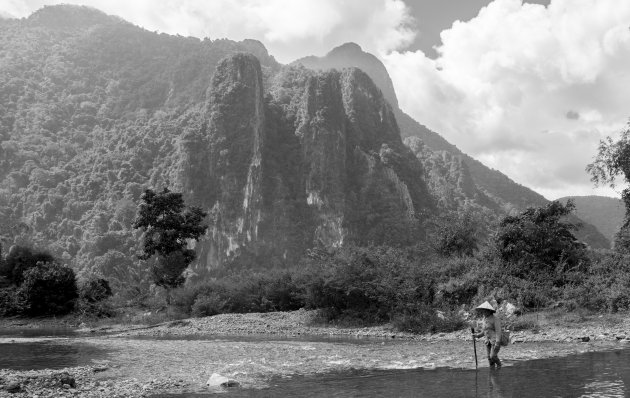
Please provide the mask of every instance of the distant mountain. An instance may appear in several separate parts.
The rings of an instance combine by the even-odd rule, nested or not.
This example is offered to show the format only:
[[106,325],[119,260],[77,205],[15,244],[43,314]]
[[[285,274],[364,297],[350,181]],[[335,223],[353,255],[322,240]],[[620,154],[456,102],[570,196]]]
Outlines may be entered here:
[[625,210],[623,202],[619,199],[601,196],[571,196],[558,199],[565,204],[570,198],[576,204],[576,215],[582,220],[595,226],[610,242],[614,242],[615,235],[623,223],[625,215]]
[[[447,209],[467,202],[471,202],[492,210],[497,214],[507,214],[514,211],[520,211],[530,206],[541,206],[550,202],[541,195],[526,187],[515,182],[499,171],[489,168],[477,160],[464,153],[437,133],[424,126],[400,109],[391,79],[384,65],[373,55],[365,52],[356,43],[346,43],[332,50],[323,57],[309,56],[292,62],[316,70],[339,69],[350,67],[357,67],[365,71],[381,89],[385,98],[392,104],[398,125],[406,143],[423,163],[429,185],[439,202]],[[609,248],[610,242],[594,228],[585,224],[577,234],[578,238],[585,241],[595,248]]]

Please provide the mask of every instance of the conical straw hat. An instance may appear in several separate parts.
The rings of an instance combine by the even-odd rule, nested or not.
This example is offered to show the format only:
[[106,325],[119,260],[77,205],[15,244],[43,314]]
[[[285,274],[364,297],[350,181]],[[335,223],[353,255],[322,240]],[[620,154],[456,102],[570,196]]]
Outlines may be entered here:
[[474,309],[478,310],[482,309],[492,311],[492,312],[496,312],[496,311],[488,301],[486,301]]

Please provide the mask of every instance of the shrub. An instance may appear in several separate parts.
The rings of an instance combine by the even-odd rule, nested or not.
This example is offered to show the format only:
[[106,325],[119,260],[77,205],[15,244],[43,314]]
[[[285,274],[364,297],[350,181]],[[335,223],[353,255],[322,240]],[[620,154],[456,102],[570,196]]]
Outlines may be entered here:
[[630,309],[630,271],[627,266],[630,261],[630,256],[617,253],[598,256],[595,254],[591,266],[581,280],[566,288],[564,292],[564,299],[576,302],[578,306],[589,310],[614,312]]
[[19,290],[25,301],[27,306],[27,313],[30,315],[56,315],[65,314],[73,310],[76,298],[78,297],[77,287],[75,277],[73,270],[57,263],[53,262],[49,263],[40,264],[36,267],[28,269],[24,274],[24,280]]
[[93,278],[86,281],[79,287],[79,299],[76,304],[77,311],[83,315],[95,317],[112,317],[116,312],[108,299],[112,296],[112,292],[107,280],[102,278]]
[[95,303],[106,299],[112,296],[112,291],[110,287],[109,283],[106,279],[100,278],[94,278],[86,281],[82,284],[79,290],[79,297],[80,299],[89,303]]
[[19,315],[25,312],[26,308],[26,304],[23,299],[22,295],[20,295],[18,289],[14,287],[10,288],[0,289],[0,316],[8,316]]
[[221,313],[224,307],[225,303],[218,293],[207,295],[202,295],[198,296],[194,303],[192,307],[192,316],[197,317],[202,317],[215,315]]
[[519,331],[526,330],[537,331],[541,328],[535,314],[527,314],[525,315],[519,316],[511,320],[505,324],[505,328],[514,331]]
[[14,285],[19,286],[21,285],[24,279],[24,273],[28,270],[35,267],[39,263],[49,263],[54,261],[53,256],[46,252],[42,251],[35,251],[31,248],[20,246],[16,246],[11,248],[0,271],[2,275],[8,278]]
[[323,309],[329,320],[354,319],[367,323],[378,323],[390,321],[394,314],[400,313],[407,303],[422,304],[432,304],[435,293],[435,281],[421,262],[422,258],[407,250],[382,247],[373,247],[369,248],[344,248],[318,259],[313,267],[314,260],[301,265],[315,270],[312,277],[306,281],[304,288],[305,296],[305,305],[310,308]]

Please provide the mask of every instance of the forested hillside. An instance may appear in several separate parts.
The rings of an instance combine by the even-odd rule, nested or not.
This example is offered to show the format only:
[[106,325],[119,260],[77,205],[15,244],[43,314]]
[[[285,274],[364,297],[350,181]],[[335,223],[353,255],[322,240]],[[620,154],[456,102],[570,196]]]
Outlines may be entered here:
[[47,6],[24,20],[6,20],[0,24],[0,113],[2,117],[0,171],[0,213],[5,245],[18,244],[47,248],[81,273],[104,274],[114,285],[147,283],[144,263],[138,259],[139,232],[131,228],[140,196],[145,189],[167,187],[184,193],[186,200],[209,211],[209,234],[198,244],[199,260],[192,269],[200,276],[215,266],[281,265],[301,256],[308,247],[336,247],[345,243],[406,245],[416,242],[423,233],[422,220],[435,212],[435,202],[424,182],[422,165],[401,140],[394,113],[370,78],[358,69],[319,73],[300,67],[281,67],[257,41],[203,40],[153,33],[87,7]]

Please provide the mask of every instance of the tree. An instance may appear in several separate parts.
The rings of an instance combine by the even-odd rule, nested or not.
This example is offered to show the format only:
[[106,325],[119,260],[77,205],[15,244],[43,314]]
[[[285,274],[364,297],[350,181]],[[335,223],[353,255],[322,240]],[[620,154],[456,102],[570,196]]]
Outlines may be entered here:
[[516,266],[515,273],[522,277],[548,276],[554,270],[562,272],[569,268],[574,269],[586,263],[585,245],[577,240],[571,231],[578,227],[573,224],[561,220],[575,209],[575,204],[569,200],[565,206],[560,201],[554,201],[544,206],[536,208],[529,208],[515,216],[506,216],[500,223],[495,239],[496,247],[502,260],[506,263]]
[[195,258],[195,251],[187,248],[189,240],[198,240],[201,235],[205,233],[207,225],[201,223],[207,214],[200,207],[186,207],[181,193],[171,192],[166,188],[159,194],[150,189],[146,190],[141,197],[142,202],[139,207],[138,215],[134,223],[134,228],[140,228],[144,230],[143,243],[143,252],[140,258],[145,260],[157,255],[156,261],[152,266],[151,272],[156,285],[166,288],[169,293],[167,297],[170,297],[170,289],[181,285],[184,280],[182,273]]
[[29,269],[24,272],[24,280],[19,290],[19,295],[25,300],[27,311],[29,315],[60,315],[68,313],[73,310],[78,293],[74,271],[70,268],[53,261],[52,262],[40,263],[35,267]]
[[455,211],[449,212],[441,216],[434,220],[433,231],[433,244],[437,252],[442,255],[447,256],[457,255],[458,257],[467,256],[472,256],[478,248],[482,232],[481,220],[473,212],[469,207],[460,211]]
[[[630,121],[621,133],[620,137],[616,142],[610,137],[600,141],[598,152],[593,163],[587,164],[586,171],[591,174],[591,179],[595,185],[608,185],[613,189],[616,185],[618,177],[622,176],[624,184],[630,183]],[[624,253],[630,253],[630,188],[624,188],[622,192],[621,196],[625,206],[626,214],[625,219],[615,239],[615,250]]]
[[21,285],[24,279],[25,272],[41,263],[49,263],[54,261],[54,257],[49,253],[42,251],[34,250],[28,247],[20,246],[13,246],[7,255],[3,264],[0,268],[0,275],[4,276],[17,286]]

